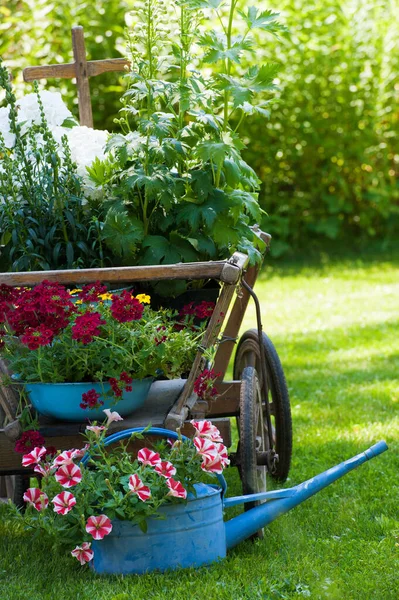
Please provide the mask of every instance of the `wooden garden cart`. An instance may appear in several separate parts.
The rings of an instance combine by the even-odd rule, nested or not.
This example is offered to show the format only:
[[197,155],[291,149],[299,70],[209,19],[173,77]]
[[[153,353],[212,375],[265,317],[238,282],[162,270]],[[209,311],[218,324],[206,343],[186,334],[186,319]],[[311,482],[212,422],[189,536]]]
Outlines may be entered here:
[[[239,468],[244,494],[262,491],[266,488],[266,472],[280,482],[287,478],[290,465],[292,445],[292,428],[288,391],[282,367],[274,346],[262,330],[260,304],[253,290],[259,267],[248,267],[248,256],[237,252],[229,260],[165,265],[0,274],[0,284],[15,286],[32,286],[46,280],[74,286],[99,280],[103,283],[136,283],[161,280],[215,280],[221,283],[220,293],[187,379],[154,382],[145,406],[120,423],[111,424],[111,431],[150,424],[191,434],[192,430],[189,420],[193,418],[207,418],[215,422],[220,430],[226,446],[231,447],[231,419],[236,418],[239,437],[237,449],[230,454],[231,463]],[[19,506],[31,474],[21,467],[21,456],[14,451],[15,440],[21,430],[15,418],[19,394],[12,386],[0,385],[0,498],[10,498]],[[26,69],[23,75],[26,81],[50,77],[76,77],[77,81],[81,124],[92,126],[88,77],[108,71],[123,70],[128,62],[123,59],[96,61],[86,61],[82,27],[76,27],[72,32],[75,63]],[[61,449],[80,447],[86,423],[64,423],[41,416],[39,432],[46,438],[47,444]],[[220,375],[216,385],[218,396],[210,402],[200,400],[193,391],[194,382],[201,370],[206,366],[203,351],[217,341],[218,345],[214,368]],[[238,340],[238,335],[250,297],[255,301],[257,322],[256,328],[248,330]],[[226,372],[236,344],[232,381],[226,379]],[[255,231],[269,245],[270,235]],[[7,366],[0,362],[0,375],[7,372]]]

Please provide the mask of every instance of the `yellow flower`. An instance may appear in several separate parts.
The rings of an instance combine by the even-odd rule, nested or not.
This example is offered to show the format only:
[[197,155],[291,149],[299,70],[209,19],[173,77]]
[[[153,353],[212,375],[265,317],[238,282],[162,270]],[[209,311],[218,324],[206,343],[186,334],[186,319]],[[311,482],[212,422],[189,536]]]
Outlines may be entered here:
[[78,300],[74,303],[77,305],[79,305],[83,304],[83,301],[82,300]]
[[82,291],[82,289],[74,289],[69,291],[70,295],[73,295],[78,293]]
[[149,304],[151,299],[152,298],[148,295],[144,294],[140,294],[136,296],[136,299],[139,300],[140,303],[145,303]]
[[104,301],[105,300],[112,300],[112,294],[108,292],[99,295],[99,298]]

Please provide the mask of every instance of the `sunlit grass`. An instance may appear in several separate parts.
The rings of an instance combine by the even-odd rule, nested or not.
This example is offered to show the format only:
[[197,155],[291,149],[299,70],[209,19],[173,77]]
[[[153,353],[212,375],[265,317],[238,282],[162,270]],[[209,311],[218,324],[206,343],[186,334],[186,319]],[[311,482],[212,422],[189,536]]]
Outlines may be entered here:
[[[264,541],[255,543],[245,542],[231,552],[226,560],[209,568],[159,575],[102,578],[80,568],[70,558],[53,552],[48,540],[34,540],[0,520],[0,600],[52,600],[59,597],[65,600],[217,599],[240,600],[292,598],[396,600],[399,596],[399,460],[399,267],[390,260],[363,263],[357,260],[311,268],[292,265],[265,270],[256,288],[262,303],[264,329],[274,341],[285,369],[291,397],[294,429],[293,463],[287,486],[296,484],[363,450],[380,439],[385,439],[390,447],[388,452],[359,468],[269,526]],[[232,469],[228,476],[231,493],[240,493],[237,473]],[[253,307],[249,307],[243,329],[256,326]]]

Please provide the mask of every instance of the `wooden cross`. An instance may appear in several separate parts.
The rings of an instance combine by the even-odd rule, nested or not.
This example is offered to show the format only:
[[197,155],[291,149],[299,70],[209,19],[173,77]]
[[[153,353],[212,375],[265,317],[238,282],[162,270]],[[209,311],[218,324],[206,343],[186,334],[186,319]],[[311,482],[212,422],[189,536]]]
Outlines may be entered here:
[[83,27],[79,26],[72,27],[72,41],[74,61],[73,63],[28,67],[23,70],[23,77],[24,81],[29,82],[40,79],[59,78],[71,79],[76,78],[76,82],[78,93],[79,115],[80,124],[93,128],[92,110],[90,93],[89,78],[106,72],[119,71],[124,71],[126,66],[131,65],[126,59],[120,58],[90,61],[86,61],[86,52],[85,48]]

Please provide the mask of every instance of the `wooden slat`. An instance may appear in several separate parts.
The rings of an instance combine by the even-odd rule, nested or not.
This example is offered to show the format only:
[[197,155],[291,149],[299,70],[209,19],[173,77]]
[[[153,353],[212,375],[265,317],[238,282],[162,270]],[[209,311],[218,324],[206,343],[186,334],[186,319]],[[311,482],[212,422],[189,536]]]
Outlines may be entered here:
[[216,387],[218,395],[215,400],[210,403],[209,409],[206,414],[206,418],[225,417],[229,417],[238,416],[239,412],[241,381],[225,381],[221,382],[217,382]]
[[64,63],[66,64],[52,65],[46,65],[40,66],[26,67],[23,71],[23,78],[25,82],[29,82],[41,79],[59,78],[66,79],[71,79],[76,77],[75,67],[75,63]]
[[90,94],[89,77],[84,39],[83,27],[77,26],[72,28],[72,37],[73,53],[75,61],[75,68],[77,84],[80,124],[82,126],[93,127],[93,120]]
[[130,61],[123,58],[117,58],[113,59],[108,59],[92,61],[87,61],[88,73],[89,77],[96,76],[108,72],[112,72],[125,71],[126,67],[130,67]]
[[183,263],[168,265],[158,265],[127,267],[114,267],[98,269],[63,270],[0,273],[0,284],[6,284],[12,286],[27,286],[39,284],[45,279],[49,281],[65,284],[78,284],[100,280],[104,282],[126,282],[175,279],[204,279],[208,278],[219,279],[226,261]]

